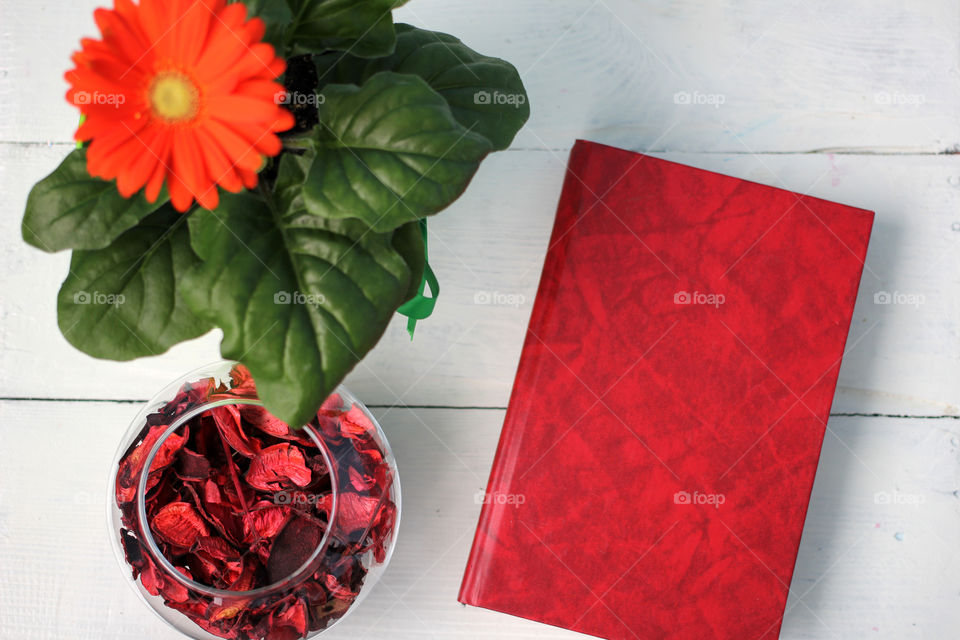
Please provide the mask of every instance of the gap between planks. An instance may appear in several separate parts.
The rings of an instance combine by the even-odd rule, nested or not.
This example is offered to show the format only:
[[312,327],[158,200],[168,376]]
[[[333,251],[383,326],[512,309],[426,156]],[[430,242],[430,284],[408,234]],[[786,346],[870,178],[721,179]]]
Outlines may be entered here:
[[[842,147],[793,150],[755,151],[741,149],[725,150],[695,150],[662,148],[658,149],[626,149],[647,154],[684,154],[738,156],[797,155],[906,156],[932,157],[960,155],[960,144],[934,151],[926,151],[907,149]],[[62,141],[10,141],[0,140],[0,146],[10,146],[23,148],[54,147],[73,148],[76,142]],[[504,151],[513,152],[548,152],[556,154],[567,154],[572,147],[510,147]],[[605,144],[611,143],[599,141]]]
[[[141,404],[150,401],[146,399],[116,399],[94,398],[51,398],[29,397],[0,397],[0,402],[38,402],[61,403],[99,403],[122,404]],[[404,409],[427,410],[465,410],[488,411],[507,411],[507,406],[453,405],[395,404],[365,404],[366,407],[373,409]],[[895,414],[885,413],[839,412],[829,414],[830,417],[853,417],[926,420],[936,419],[951,420],[960,420],[960,415]]]

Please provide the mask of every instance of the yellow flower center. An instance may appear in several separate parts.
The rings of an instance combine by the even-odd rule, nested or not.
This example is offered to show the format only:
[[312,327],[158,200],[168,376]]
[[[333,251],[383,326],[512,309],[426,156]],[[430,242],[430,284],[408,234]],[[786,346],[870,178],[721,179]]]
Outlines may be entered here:
[[193,118],[197,113],[199,106],[199,90],[192,80],[184,74],[176,71],[160,73],[153,79],[148,91],[149,101],[153,112],[157,117],[172,123],[182,122]]

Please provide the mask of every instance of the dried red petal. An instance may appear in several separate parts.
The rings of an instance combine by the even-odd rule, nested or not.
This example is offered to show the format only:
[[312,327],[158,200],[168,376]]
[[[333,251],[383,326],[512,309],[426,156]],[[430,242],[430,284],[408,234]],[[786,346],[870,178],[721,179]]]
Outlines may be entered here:
[[[331,598],[329,601],[315,609],[315,615],[322,620],[332,620],[341,617],[350,607],[353,604],[353,600],[348,600],[336,598]],[[322,625],[315,628],[323,629]]]
[[257,565],[254,559],[249,556],[243,560],[243,568],[238,578],[229,585],[228,589],[234,591],[246,591],[251,590],[254,586],[254,582]]
[[302,636],[293,629],[289,627],[284,626],[282,627],[277,627],[270,629],[265,637],[269,640],[301,640]]
[[371,447],[366,448],[357,448],[357,451],[360,455],[364,463],[369,466],[375,466],[380,464],[383,459],[383,454],[379,449]]
[[233,508],[227,505],[214,503],[206,503],[204,507],[211,523],[229,542],[239,545],[243,538],[243,520],[234,512]]
[[207,457],[183,447],[179,452],[177,458],[177,472],[180,478],[186,480],[206,480],[209,476],[212,470],[211,465]]
[[315,441],[302,429],[293,429],[288,425],[268,412],[264,407],[256,405],[241,405],[240,410],[242,418],[252,426],[274,437],[297,442],[301,446],[313,448],[318,447]]
[[212,480],[207,480],[204,486],[204,501],[210,503],[221,503],[222,499],[218,484]]
[[351,590],[339,582],[335,576],[331,574],[327,574],[325,578],[325,583],[332,596],[339,599],[349,599],[351,600],[359,594]]
[[262,450],[251,462],[246,475],[246,480],[252,487],[264,491],[280,491],[292,483],[303,488],[310,483],[312,476],[310,469],[306,466],[305,459],[300,449],[288,443],[281,443]]
[[163,583],[162,576],[153,563],[146,557],[144,557],[144,564],[141,570],[140,579],[142,584],[149,594],[156,596],[160,595],[160,589]]
[[361,492],[368,490],[375,485],[375,478],[369,475],[362,474],[351,466],[348,471],[351,484],[356,491]]
[[[160,588],[160,593],[167,602],[174,602],[181,603],[186,602],[190,599],[189,590],[172,576],[165,576],[163,584]],[[193,579],[192,575],[186,568],[177,566],[176,570],[189,579]]]
[[373,542],[373,549],[375,561],[379,563],[385,562],[386,554],[386,550],[394,527],[397,510],[395,506],[391,501],[382,507],[374,529]]
[[[130,502],[135,498],[137,485],[148,454],[167,428],[167,425],[158,425],[150,428],[140,445],[121,461],[116,478],[116,494],[118,502]],[[175,433],[166,438],[151,463],[149,473],[153,474],[163,469],[173,462],[178,451],[186,442],[186,436]],[[147,487],[157,484],[155,479],[153,484]]]
[[[249,508],[249,504],[255,500],[255,489],[241,481],[239,474],[236,477],[236,482],[234,482],[233,475],[229,473],[223,480],[224,484],[221,487],[221,502],[242,512],[246,512]],[[232,460],[227,463],[233,464]]]
[[194,382],[184,384],[179,391],[175,398],[164,406],[160,413],[170,419],[167,424],[171,423],[173,418],[207,398],[209,394],[214,388],[215,382],[214,378],[205,378]]
[[[156,455],[152,461],[149,472],[153,473],[161,469],[168,467],[176,458],[177,454],[186,442],[189,434],[186,428],[184,428],[184,434],[173,433],[166,438],[161,445]],[[165,427],[157,433],[159,437],[167,429]]]
[[301,637],[307,632],[307,607],[303,600],[298,598],[293,605],[288,608],[275,618],[274,622],[278,627],[283,626],[291,627],[293,631],[297,632],[297,637]]
[[240,408],[241,417],[252,425],[269,434],[278,437],[287,437],[291,435],[290,427],[284,422],[280,420],[268,412],[264,407],[256,405],[242,405]]
[[213,584],[217,576],[222,573],[222,566],[206,552],[198,551],[190,555],[184,556],[202,583],[207,584]]
[[260,442],[254,438],[249,438],[242,429],[240,412],[236,405],[227,405],[210,410],[215,422],[222,437],[232,448],[245,457],[253,457],[260,450]]
[[311,520],[300,518],[293,518],[286,525],[275,540],[267,565],[268,579],[270,583],[276,582],[292,574],[306,562],[321,543],[324,531]]
[[351,438],[358,439],[363,438],[374,431],[374,426],[363,410],[354,404],[341,418],[341,431],[343,435]]
[[222,538],[214,536],[202,536],[197,539],[197,547],[213,558],[222,562],[233,561],[239,561],[241,557],[240,553],[232,546]]
[[266,503],[270,506],[256,508],[250,512],[250,517],[246,520],[247,534],[246,539],[253,540],[257,538],[273,538],[283,529],[290,515],[290,507]]
[[337,530],[348,534],[368,529],[372,524],[377,514],[377,507],[382,502],[379,498],[361,495],[357,493],[350,492],[340,495],[337,499],[338,503],[335,523]]
[[306,463],[313,473],[315,479],[322,480],[329,478],[329,470],[323,455],[319,453],[315,455],[308,455],[307,458]]
[[342,408],[343,404],[343,400],[339,394],[334,393],[329,396],[325,400],[318,411],[318,414],[333,417],[341,415],[343,412]]
[[248,368],[241,364],[237,364],[232,369],[230,373],[231,381],[232,393],[242,395],[248,395],[252,397],[256,397],[256,389],[254,380]]
[[318,413],[317,418],[317,425],[323,439],[327,445],[335,447],[340,445],[343,441],[343,437],[340,428],[340,424],[337,418],[328,416]]
[[151,524],[151,529],[156,536],[173,545],[187,549],[193,546],[199,537],[209,535],[209,530],[203,520],[188,502],[176,502],[164,506],[154,517]]
[[[218,637],[230,639],[241,637],[248,637],[239,635],[242,631],[232,619],[238,614],[242,612],[246,606],[246,602],[241,602],[219,607],[205,607],[202,613],[191,619],[202,628],[209,633]],[[218,619],[216,612],[223,612],[228,611],[233,612],[228,616],[220,615]],[[226,624],[220,618],[227,618]]]
[[170,602],[166,603],[168,607],[181,612],[193,619],[203,616],[206,609],[207,605],[201,601],[194,600],[190,600],[182,603],[174,602]]

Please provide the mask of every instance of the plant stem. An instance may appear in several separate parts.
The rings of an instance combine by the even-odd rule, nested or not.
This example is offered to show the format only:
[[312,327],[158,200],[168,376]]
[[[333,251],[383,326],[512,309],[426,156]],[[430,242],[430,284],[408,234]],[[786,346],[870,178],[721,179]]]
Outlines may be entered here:
[[244,510],[244,521],[247,525],[249,514],[249,508],[242,490],[233,460],[233,454],[230,447],[221,433],[220,437],[227,459],[227,465],[235,488],[238,493],[239,499]]
[[312,136],[308,135],[301,135],[299,136],[294,136],[287,138],[283,138],[283,146],[288,149],[295,149],[308,150],[312,145]]

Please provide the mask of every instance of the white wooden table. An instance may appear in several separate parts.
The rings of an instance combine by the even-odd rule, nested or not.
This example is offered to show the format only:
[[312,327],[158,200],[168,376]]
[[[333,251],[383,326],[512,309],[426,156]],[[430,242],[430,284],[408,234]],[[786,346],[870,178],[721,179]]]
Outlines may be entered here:
[[[432,260],[444,290],[436,313],[409,342],[399,317],[372,355],[349,377],[348,384],[381,418],[399,459],[404,490],[404,519],[395,557],[381,585],[329,638],[407,639],[572,638],[583,636],[455,603],[479,507],[473,495],[485,485],[541,267],[569,148],[578,136],[877,211],[873,238],[799,555],[782,639],[960,638],[960,412],[957,407],[960,360],[960,15],[956,0],[710,0],[413,0],[398,16],[420,26],[456,34],[479,51],[508,58],[521,70],[534,112],[512,149],[489,158],[464,197],[430,225]],[[108,467],[121,434],[143,399],[186,371],[217,359],[219,336],[211,334],[151,359],[126,364],[96,361],[70,348],[56,329],[55,299],[69,256],[41,254],[20,241],[20,217],[30,185],[50,171],[68,151],[77,113],[63,99],[68,56],[83,35],[94,35],[93,0],[0,0],[0,498],[0,639],[176,639],[125,585],[110,550],[104,517]],[[514,294],[515,306],[477,305],[480,292]],[[910,295],[918,304],[875,304],[875,293]]]

